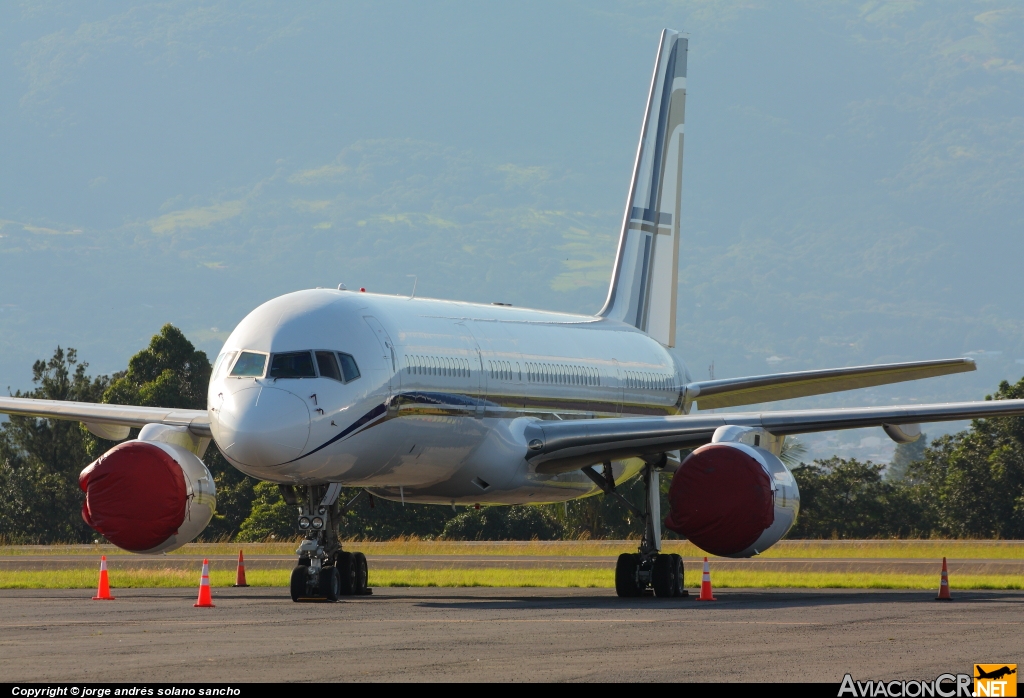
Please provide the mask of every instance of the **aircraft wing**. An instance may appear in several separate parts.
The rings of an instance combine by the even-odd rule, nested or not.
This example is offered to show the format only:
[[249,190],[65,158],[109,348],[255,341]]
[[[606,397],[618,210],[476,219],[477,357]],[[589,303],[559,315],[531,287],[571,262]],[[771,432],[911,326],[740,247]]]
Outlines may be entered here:
[[775,401],[876,386],[976,370],[974,361],[963,358],[875,365],[773,374],[748,377],[692,382],[685,387],[685,400],[689,403],[696,402],[701,410],[705,410]]
[[211,437],[208,413],[204,410],[191,410],[66,401],[61,401],[8,397],[0,397],[0,413],[43,418],[82,421],[95,435],[114,440],[126,439],[128,428],[139,428],[151,423],[188,427],[196,436]]
[[528,446],[526,457],[536,472],[550,474],[569,471],[611,460],[657,454],[684,448],[690,448],[709,443],[717,428],[732,425],[762,428],[776,436],[887,425],[905,425],[935,422],[1024,415],[1024,399],[991,401],[857,408],[823,409],[749,413],[683,415],[679,416],[532,422],[526,427],[524,435]]

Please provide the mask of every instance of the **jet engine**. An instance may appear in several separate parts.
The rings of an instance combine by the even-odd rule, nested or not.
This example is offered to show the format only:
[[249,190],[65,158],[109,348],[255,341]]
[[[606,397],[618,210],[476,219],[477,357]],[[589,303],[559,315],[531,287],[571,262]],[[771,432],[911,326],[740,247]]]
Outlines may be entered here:
[[205,529],[217,509],[213,476],[195,454],[179,445],[154,441],[133,440],[115,446],[83,470],[79,478],[80,487],[87,494],[82,510],[83,520],[112,543],[123,549],[138,553],[155,553],[173,550],[192,540]]
[[765,449],[742,443],[728,441],[708,444],[693,451],[681,464],[673,477],[669,494],[670,511],[664,522],[667,528],[679,533],[702,549],[715,555],[731,557],[749,557],[765,550],[784,536],[795,522],[799,507],[799,493],[794,476],[776,455]]

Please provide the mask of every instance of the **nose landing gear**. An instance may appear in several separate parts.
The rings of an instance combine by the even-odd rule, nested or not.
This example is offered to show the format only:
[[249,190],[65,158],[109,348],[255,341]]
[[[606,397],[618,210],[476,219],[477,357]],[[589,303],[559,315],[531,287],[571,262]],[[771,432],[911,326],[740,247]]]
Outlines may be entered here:
[[363,553],[343,551],[338,534],[340,484],[306,486],[300,497],[295,487],[282,486],[281,489],[287,503],[299,506],[298,530],[306,535],[296,552],[299,556],[297,565],[292,571],[290,581],[290,594],[293,601],[315,598],[337,601],[343,596],[370,595],[373,591],[367,586],[368,572],[367,562]]
[[660,554],[661,542],[660,493],[658,472],[652,464],[645,465],[642,473],[645,495],[645,507],[641,511],[616,491],[610,463],[604,463],[604,474],[600,474],[591,466],[584,467],[582,471],[607,494],[616,497],[639,518],[643,521],[644,530],[637,553],[624,553],[619,556],[616,567],[615,582],[617,595],[621,597],[637,597],[653,594],[660,598],[683,597],[690,595],[684,587],[684,570],[682,558],[678,554]]

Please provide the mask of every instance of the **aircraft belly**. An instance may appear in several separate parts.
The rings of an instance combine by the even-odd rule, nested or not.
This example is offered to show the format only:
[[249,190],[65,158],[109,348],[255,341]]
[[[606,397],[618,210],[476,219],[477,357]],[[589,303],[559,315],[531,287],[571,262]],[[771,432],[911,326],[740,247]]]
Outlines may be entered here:
[[[472,464],[468,464],[466,468],[456,477],[429,487],[390,487],[372,488],[368,490],[375,496],[396,501],[403,500],[408,503],[420,503],[458,505],[483,505],[548,504],[568,501],[598,494],[600,490],[580,470],[554,475],[542,475],[526,472],[525,468],[517,473],[502,488],[494,487],[484,490],[465,486],[472,471]],[[636,476],[645,464],[640,458],[612,462],[616,481],[620,484]]]
[[[361,437],[359,445],[360,452],[366,455],[364,463],[348,471],[345,476],[345,485],[363,487],[426,487],[448,480],[463,467],[468,457],[485,438],[486,432],[479,420],[467,417],[422,415],[390,420]],[[385,459],[373,456],[386,451],[392,455]]]

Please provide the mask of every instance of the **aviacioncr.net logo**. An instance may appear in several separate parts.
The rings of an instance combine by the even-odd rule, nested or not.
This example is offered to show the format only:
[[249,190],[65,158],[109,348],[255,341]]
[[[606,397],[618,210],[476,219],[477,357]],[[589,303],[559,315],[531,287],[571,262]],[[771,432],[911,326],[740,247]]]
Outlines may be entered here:
[[875,698],[881,696],[896,698],[972,698],[974,694],[972,687],[972,676],[968,674],[943,674],[932,680],[855,681],[850,674],[845,674],[837,697],[850,696],[857,698]]
[[981,698],[996,697],[1013,697],[1017,695],[1017,664],[974,664],[974,696]]

